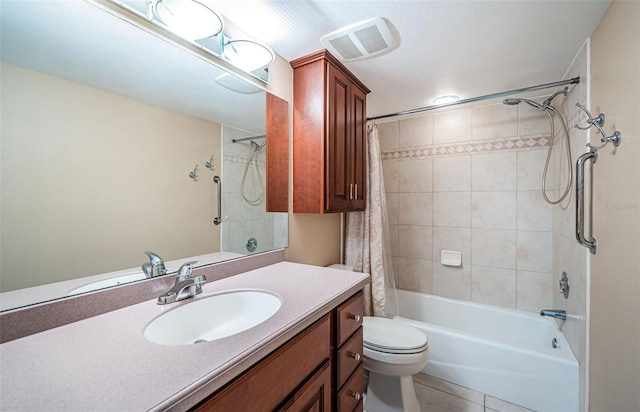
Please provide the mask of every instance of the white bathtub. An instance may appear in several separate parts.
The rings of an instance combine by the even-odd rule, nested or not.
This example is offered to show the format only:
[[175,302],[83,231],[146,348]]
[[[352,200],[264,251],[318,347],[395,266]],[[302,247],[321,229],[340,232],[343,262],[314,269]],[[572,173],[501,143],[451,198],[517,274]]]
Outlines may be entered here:
[[[402,290],[397,290],[399,314],[396,318],[423,331],[427,336],[429,344],[429,361],[423,373],[538,411],[563,412],[579,411],[579,366],[565,338],[553,320],[534,314]],[[552,348],[553,337],[557,339],[558,347]]]

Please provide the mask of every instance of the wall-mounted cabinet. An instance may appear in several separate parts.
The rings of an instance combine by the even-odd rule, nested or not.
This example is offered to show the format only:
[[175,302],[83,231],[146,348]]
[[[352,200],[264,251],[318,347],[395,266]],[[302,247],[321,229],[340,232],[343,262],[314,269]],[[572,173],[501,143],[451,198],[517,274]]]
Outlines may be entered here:
[[371,91],[333,56],[325,50],[291,61],[294,72],[294,121],[293,210],[299,213],[324,213],[358,211],[364,210],[366,205],[366,94]]

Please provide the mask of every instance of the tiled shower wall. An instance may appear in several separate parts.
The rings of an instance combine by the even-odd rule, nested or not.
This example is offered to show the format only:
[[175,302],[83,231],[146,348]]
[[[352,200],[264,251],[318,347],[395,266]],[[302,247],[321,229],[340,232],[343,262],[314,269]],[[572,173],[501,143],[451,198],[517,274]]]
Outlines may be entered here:
[[[525,104],[506,106],[499,103],[469,108],[448,110],[379,124],[380,138],[392,242],[392,252],[396,284],[401,288],[538,313],[541,308],[558,308],[567,310],[568,320],[558,322],[580,365],[580,410],[586,410],[587,364],[588,343],[587,330],[589,283],[589,252],[575,241],[575,176],[573,176],[570,193],[564,201],[552,207],[542,199],[541,184],[550,138],[550,123],[545,114]],[[571,169],[574,174],[576,159],[588,150],[584,146],[589,140],[589,132],[576,129],[573,125],[584,124],[586,116],[575,104],[589,105],[589,44],[588,40],[576,57],[565,78],[582,77],[579,84],[570,86],[568,96],[558,96],[552,103],[563,113],[569,133],[571,146]],[[562,125],[556,120],[554,150],[550,162],[547,189],[550,198],[558,200],[569,178]],[[439,262],[442,249],[462,251],[462,267],[444,266]],[[558,282],[563,271],[568,273],[571,288],[568,300],[559,293]],[[536,100],[543,101],[552,91]],[[599,113],[592,107],[592,115]]]
[[[494,305],[535,312],[552,305],[553,233],[553,208],[545,203],[541,195],[541,182],[549,141],[549,122],[545,114],[527,105],[509,106],[498,103],[483,106],[459,108],[379,124],[380,138],[395,271],[399,288]],[[462,267],[443,266],[440,262],[441,250],[462,251]]]

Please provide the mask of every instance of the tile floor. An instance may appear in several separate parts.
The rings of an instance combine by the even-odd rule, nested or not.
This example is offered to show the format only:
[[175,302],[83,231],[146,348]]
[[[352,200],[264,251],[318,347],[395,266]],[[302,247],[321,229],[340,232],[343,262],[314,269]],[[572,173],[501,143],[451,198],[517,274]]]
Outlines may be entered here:
[[481,393],[458,385],[423,374],[416,374],[414,378],[415,389],[421,405],[421,412],[532,412],[531,410]]

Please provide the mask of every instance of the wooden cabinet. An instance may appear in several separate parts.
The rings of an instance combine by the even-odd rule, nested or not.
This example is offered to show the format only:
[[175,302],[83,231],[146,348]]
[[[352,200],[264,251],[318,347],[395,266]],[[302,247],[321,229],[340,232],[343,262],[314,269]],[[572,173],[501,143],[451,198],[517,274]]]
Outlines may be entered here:
[[220,412],[231,411],[316,411],[320,412],[341,411],[349,412],[362,410],[363,377],[362,358],[362,318],[364,310],[362,292],[359,292],[270,354],[247,371],[192,409],[197,412],[212,411]]
[[328,359],[315,374],[303,385],[301,389],[295,392],[286,403],[284,406],[278,409],[280,411],[294,412],[303,411],[311,411],[315,412],[326,411],[331,411],[331,365]]
[[[330,346],[330,315],[327,315],[278,349],[196,408],[198,412],[211,411],[221,412],[252,411],[273,411],[297,392],[297,388],[303,383],[312,380],[314,372],[331,357]],[[323,400],[323,404],[329,407],[322,410],[331,411],[331,396],[326,396]]]
[[294,212],[307,213],[326,213],[364,210],[366,203],[366,95],[370,91],[350,71],[326,50],[291,61],[294,72],[294,135],[293,206]]
[[335,313],[334,339],[332,339],[335,345],[331,353],[335,353],[334,362],[334,376],[335,380],[334,391],[334,400],[335,410],[340,412],[363,411],[362,395],[364,391],[363,382],[363,367],[362,362],[363,340],[363,332],[362,327],[364,312],[364,303],[363,294],[360,292],[336,308]]
[[288,212],[289,168],[289,143],[288,102],[277,97],[269,93],[266,93],[266,202],[266,212]]

